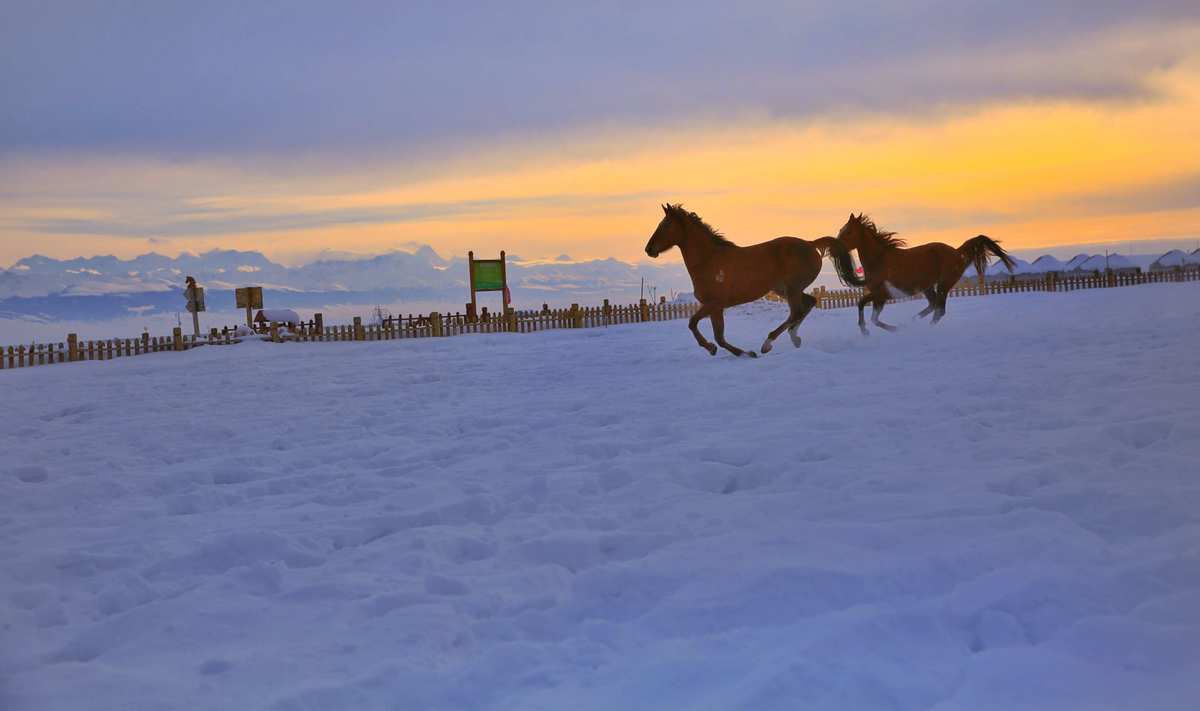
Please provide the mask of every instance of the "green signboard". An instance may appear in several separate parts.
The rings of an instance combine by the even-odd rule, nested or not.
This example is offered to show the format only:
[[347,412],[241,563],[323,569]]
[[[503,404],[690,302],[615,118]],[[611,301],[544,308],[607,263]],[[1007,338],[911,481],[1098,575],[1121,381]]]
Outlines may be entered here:
[[[507,311],[511,298],[506,280],[505,257],[505,252],[501,250],[499,259],[475,260],[473,251],[468,251],[469,276],[471,295],[471,301],[467,306],[467,318],[473,322],[477,319],[477,292],[498,291],[503,292],[503,302],[505,310]],[[483,317],[486,318],[486,308]]]
[[472,286],[475,291],[482,291],[503,290],[505,286],[503,263],[499,260],[474,260],[473,265],[473,282]]

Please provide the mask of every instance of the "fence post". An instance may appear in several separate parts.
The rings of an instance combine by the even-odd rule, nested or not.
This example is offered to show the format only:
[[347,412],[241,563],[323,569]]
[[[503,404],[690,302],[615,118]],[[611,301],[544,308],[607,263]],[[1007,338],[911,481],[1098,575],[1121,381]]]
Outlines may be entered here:
[[640,312],[640,320],[643,322],[649,321],[650,317],[649,306],[646,300],[644,298],[639,300]]
[[435,311],[430,313],[429,317],[431,324],[431,336],[440,337],[443,335],[443,326],[440,312]]
[[269,335],[271,342],[277,343],[281,342],[279,336],[279,324],[276,322],[270,322],[270,328]]
[[323,313],[314,313],[314,320],[315,324],[314,327],[318,336],[318,340],[323,340],[324,332]]
[[79,360],[78,341],[77,334],[71,333],[67,335],[68,353],[68,362],[74,362]]
[[354,340],[358,341],[365,340],[365,333],[361,317],[355,316],[353,319],[353,324]]
[[183,351],[182,329],[178,326],[173,329],[173,349],[176,351]]

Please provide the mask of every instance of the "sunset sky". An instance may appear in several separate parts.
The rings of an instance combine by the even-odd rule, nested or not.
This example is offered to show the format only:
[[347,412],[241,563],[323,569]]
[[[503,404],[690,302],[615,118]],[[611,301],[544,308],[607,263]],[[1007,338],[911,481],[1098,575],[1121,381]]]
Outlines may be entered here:
[[666,201],[682,202],[743,245],[783,234],[815,236],[836,232],[850,211],[863,211],[914,241],[960,241],[982,231],[1017,249],[1063,244],[1200,238],[1200,2],[1013,2],[733,3],[692,1],[674,3],[235,3],[5,2],[0,17],[0,267],[35,252],[56,257],[251,248],[293,264],[328,250],[371,254],[425,242],[446,256],[504,249],[527,258],[639,258]]

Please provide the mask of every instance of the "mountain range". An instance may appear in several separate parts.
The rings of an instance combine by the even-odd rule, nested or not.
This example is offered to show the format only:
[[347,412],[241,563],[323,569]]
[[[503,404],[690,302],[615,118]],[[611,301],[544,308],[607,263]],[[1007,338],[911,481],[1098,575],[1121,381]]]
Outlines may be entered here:
[[[209,308],[233,309],[232,293],[235,288],[250,285],[262,286],[271,304],[300,306],[327,303],[392,303],[408,300],[461,304],[469,298],[466,258],[444,258],[427,245],[414,245],[411,251],[398,250],[372,256],[333,255],[298,266],[281,265],[258,251],[214,250],[199,255],[184,253],[175,258],[152,252],[129,259],[101,256],[60,260],[39,255],[23,258],[7,269],[0,269],[0,313],[34,315],[55,318],[111,318],[134,310],[173,311],[182,308],[182,290],[185,276],[194,276],[207,292]],[[590,303],[605,298],[637,300],[644,282],[662,296],[676,290],[690,290],[690,280],[679,261],[634,264],[611,258],[579,261],[562,254],[553,260],[524,260],[519,257],[508,257],[507,272],[514,303],[523,306],[569,302]]]

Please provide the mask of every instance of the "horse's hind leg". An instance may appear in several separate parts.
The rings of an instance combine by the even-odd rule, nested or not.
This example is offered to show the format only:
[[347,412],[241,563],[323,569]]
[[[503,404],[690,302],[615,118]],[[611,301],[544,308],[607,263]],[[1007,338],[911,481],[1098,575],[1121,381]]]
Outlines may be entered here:
[[745,351],[730,344],[724,339],[724,322],[723,309],[713,309],[710,319],[713,326],[714,337],[717,344],[739,357],[745,355],[752,358],[758,357],[756,353],[752,351]]
[[[789,306],[789,317],[768,335],[761,348],[761,353],[767,353],[772,349],[774,341],[784,330],[788,330],[794,345],[799,346],[798,339],[795,335],[795,330],[804,317],[815,302],[815,298],[804,294],[802,290],[788,290],[787,295]],[[806,302],[812,302],[806,307]]]
[[767,353],[771,351],[773,346],[773,341],[792,323],[795,313],[794,308],[790,310],[788,318],[776,328],[772,330],[764,341],[760,349],[763,354]]
[[894,332],[898,329],[895,326],[882,322],[879,318],[887,299],[887,295],[881,295],[873,298],[872,311],[872,315],[871,319],[873,324],[881,328],[890,332]]
[[864,314],[864,308],[867,303],[871,301],[873,297],[870,292],[866,292],[860,299],[857,304],[858,312],[858,324],[861,331],[864,336],[868,335],[869,333],[865,323]]
[[913,320],[925,317],[938,308],[939,300],[936,287],[931,287],[923,292],[928,302],[928,306],[914,316]]
[[689,319],[689,328],[693,333],[699,345],[710,353],[710,355],[716,355],[717,349],[716,345],[708,341],[699,330],[698,325],[701,320],[706,317],[711,317],[712,312],[712,308],[706,305],[702,305],[700,309]]
[[801,302],[799,312],[794,319],[788,329],[789,335],[794,347],[799,348],[802,342],[797,332],[799,327],[802,322],[815,306],[817,302],[816,298],[807,294],[801,293]]

